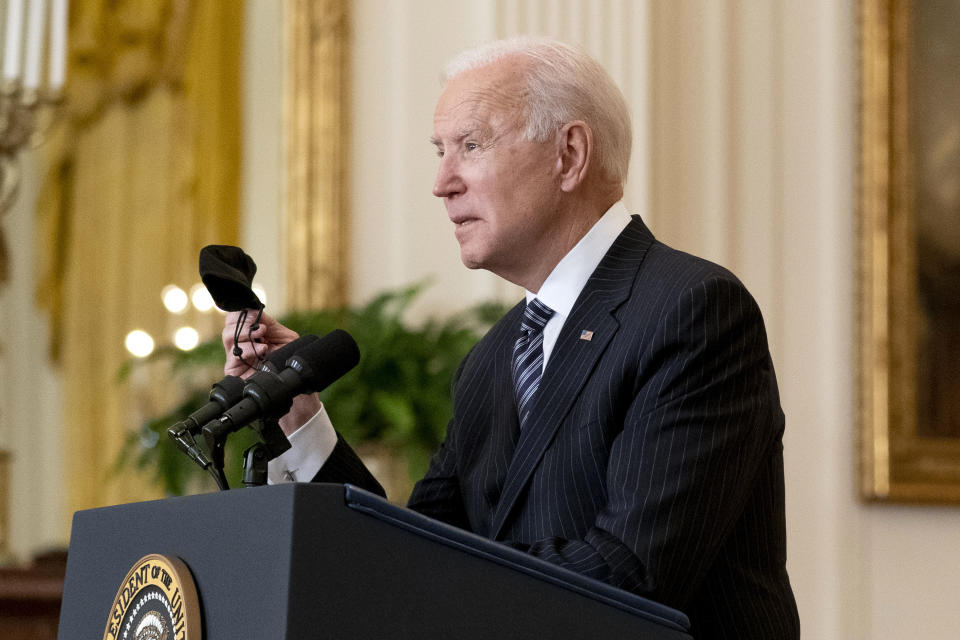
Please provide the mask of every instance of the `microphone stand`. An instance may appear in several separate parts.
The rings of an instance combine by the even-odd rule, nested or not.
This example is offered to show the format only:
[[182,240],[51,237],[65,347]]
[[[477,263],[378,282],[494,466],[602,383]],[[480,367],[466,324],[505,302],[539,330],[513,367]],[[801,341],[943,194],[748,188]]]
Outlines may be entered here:
[[272,416],[262,419],[258,431],[263,440],[247,448],[244,452],[244,458],[243,467],[244,471],[243,482],[246,487],[259,486],[266,484],[267,478],[267,466],[269,461],[275,458],[292,447],[278,423],[278,418]]
[[245,450],[243,456],[243,483],[245,487],[261,486],[266,484],[267,476],[268,462],[264,444],[259,442],[252,445]]
[[178,447],[184,453],[204,470],[210,473],[221,491],[229,488],[223,469],[224,460],[223,443],[216,447],[210,449],[211,460],[200,448],[195,439],[195,431],[181,422],[167,430],[168,435]]
[[[263,440],[249,447],[244,453],[244,485],[248,487],[264,485],[267,479],[267,463],[292,447],[278,423],[279,416],[271,415],[262,418],[256,429]],[[204,428],[203,433],[210,456],[209,470],[216,481],[220,490],[228,490],[229,486],[224,471],[224,450],[227,437],[234,429],[219,429]],[[283,410],[284,414],[289,406]]]
[[224,470],[224,455],[225,451],[226,435],[221,438],[217,438],[213,443],[208,442],[208,447],[212,463],[210,471],[214,478],[220,490],[225,491],[230,489]]

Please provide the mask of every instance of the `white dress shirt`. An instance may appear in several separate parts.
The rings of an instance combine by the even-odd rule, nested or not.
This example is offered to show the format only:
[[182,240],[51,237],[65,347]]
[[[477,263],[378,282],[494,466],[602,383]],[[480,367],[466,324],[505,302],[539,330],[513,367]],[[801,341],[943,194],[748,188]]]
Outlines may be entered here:
[[[563,325],[587,281],[615,240],[632,219],[622,203],[618,202],[611,207],[561,260],[548,276],[537,293],[526,291],[527,302],[537,297],[555,312],[544,328],[543,350],[545,367]],[[321,407],[320,411],[289,437],[291,448],[268,463],[268,483],[273,484],[292,481],[307,482],[313,478],[332,453],[337,440],[337,435],[325,408]]]
[[623,204],[619,201],[608,210],[554,268],[537,293],[526,291],[527,302],[536,297],[555,312],[543,329],[543,348],[544,354],[543,365],[545,369],[554,345],[564,324],[587,281],[615,240],[632,219]]

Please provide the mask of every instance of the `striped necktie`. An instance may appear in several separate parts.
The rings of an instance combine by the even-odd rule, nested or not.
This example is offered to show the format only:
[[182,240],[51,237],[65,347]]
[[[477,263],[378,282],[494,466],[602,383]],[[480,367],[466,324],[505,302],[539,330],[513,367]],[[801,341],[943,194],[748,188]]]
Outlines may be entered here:
[[523,428],[529,417],[532,399],[541,381],[544,357],[542,345],[543,341],[543,328],[555,312],[535,298],[527,304],[521,324],[521,334],[515,343],[513,357],[513,376],[520,427]]

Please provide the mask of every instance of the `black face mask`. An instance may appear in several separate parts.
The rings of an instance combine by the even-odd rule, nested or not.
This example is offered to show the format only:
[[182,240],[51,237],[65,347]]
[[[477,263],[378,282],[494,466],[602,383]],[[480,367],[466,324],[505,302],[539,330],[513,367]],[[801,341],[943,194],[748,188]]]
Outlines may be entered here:
[[225,311],[241,311],[247,309],[262,310],[264,306],[252,289],[252,281],[257,269],[256,264],[241,248],[228,245],[208,245],[201,250],[199,257],[199,270],[202,280],[218,307]]

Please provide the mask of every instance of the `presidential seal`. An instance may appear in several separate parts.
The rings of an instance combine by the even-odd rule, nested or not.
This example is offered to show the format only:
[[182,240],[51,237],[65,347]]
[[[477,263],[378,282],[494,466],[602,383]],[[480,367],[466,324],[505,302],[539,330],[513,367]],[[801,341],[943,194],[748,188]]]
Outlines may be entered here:
[[140,559],[130,570],[120,585],[108,618],[103,640],[201,640],[200,612],[195,584],[187,566],[179,558],[150,554]]

